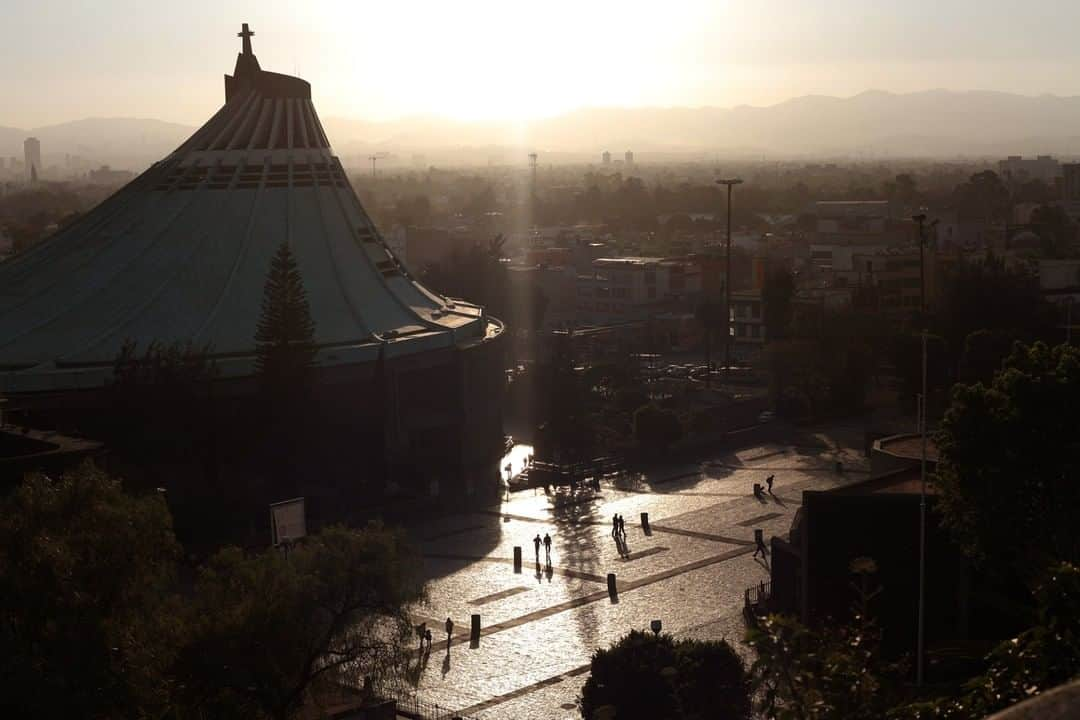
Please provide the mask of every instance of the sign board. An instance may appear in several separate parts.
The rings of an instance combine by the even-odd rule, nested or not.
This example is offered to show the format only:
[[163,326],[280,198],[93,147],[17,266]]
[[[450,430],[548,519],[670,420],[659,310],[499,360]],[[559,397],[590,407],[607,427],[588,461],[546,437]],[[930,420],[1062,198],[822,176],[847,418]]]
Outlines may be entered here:
[[301,497],[275,503],[270,505],[271,522],[273,545],[277,546],[283,542],[296,540],[306,535],[305,499]]

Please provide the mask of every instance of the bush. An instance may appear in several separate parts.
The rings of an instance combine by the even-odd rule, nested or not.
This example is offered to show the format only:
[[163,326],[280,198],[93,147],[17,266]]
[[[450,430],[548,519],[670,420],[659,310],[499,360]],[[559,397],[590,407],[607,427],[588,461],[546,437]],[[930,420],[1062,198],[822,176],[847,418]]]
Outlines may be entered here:
[[668,635],[655,636],[641,631],[632,631],[610,648],[598,650],[592,658],[590,678],[585,683],[579,705],[582,717],[591,720],[599,709],[608,706],[619,720],[649,719],[677,717],[688,720],[710,718],[736,719],[750,717],[751,701],[747,675],[740,658],[727,642],[675,641]]

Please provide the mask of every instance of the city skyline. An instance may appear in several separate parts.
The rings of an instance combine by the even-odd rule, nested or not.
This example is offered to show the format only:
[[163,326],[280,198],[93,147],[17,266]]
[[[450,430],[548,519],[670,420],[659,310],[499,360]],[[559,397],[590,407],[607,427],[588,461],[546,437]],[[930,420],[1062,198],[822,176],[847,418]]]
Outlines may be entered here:
[[0,92],[12,100],[0,124],[29,129],[86,117],[153,117],[191,125],[215,109],[221,82],[217,64],[237,51],[234,28],[239,20],[251,23],[261,55],[274,65],[312,79],[327,115],[378,121],[426,114],[468,121],[526,121],[588,107],[766,106],[808,94],[848,97],[870,89],[901,93],[938,88],[1064,95],[1080,95],[1080,51],[1067,32],[1080,18],[1079,7],[1055,0],[1036,0],[1020,8],[997,1],[977,4],[965,0],[942,8],[921,0],[882,13],[842,0],[814,9],[776,0],[749,7],[733,3],[677,2],[665,8],[666,22],[654,23],[647,5],[550,3],[541,10],[525,10],[481,0],[450,6],[418,2],[357,7],[328,1],[303,9],[235,0],[206,13],[189,5],[167,8],[116,0],[103,3],[37,3],[16,7],[7,19],[10,39],[0,57],[21,71],[0,79]]

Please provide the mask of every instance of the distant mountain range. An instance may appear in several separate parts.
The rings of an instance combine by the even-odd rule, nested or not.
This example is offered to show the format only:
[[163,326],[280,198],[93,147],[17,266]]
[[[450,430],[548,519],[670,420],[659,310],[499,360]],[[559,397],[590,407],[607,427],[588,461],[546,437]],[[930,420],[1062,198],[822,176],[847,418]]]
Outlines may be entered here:
[[152,119],[118,118],[89,118],[28,130],[0,126],[0,156],[23,157],[23,141],[31,135],[41,140],[44,164],[63,164],[63,155],[78,155],[90,162],[128,168],[143,168],[174,149],[195,129],[189,126]]
[[[641,162],[656,157],[706,153],[745,157],[900,156],[943,157],[1047,153],[1080,156],[1080,97],[1028,96],[994,92],[930,91],[905,94],[870,91],[848,98],[804,96],[766,107],[634,108],[582,109],[520,126],[503,123],[467,123],[427,115],[385,122],[324,117],[328,137],[341,155],[348,156],[380,151],[400,156],[415,154],[475,156],[477,163],[502,156],[517,162],[520,151],[528,148],[555,157],[592,159],[608,149],[618,158],[625,149],[633,150]],[[118,118],[94,118],[29,130],[0,127],[0,156],[22,156],[22,141],[31,134],[41,139],[46,162],[67,153],[120,167],[142,167],[170,152],[193,131],[193,127],[154,120]]]

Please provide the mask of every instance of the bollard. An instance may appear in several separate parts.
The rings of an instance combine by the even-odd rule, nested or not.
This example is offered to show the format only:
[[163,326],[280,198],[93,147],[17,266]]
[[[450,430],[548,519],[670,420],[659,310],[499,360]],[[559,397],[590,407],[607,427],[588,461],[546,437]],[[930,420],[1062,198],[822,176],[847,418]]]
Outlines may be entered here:
[[607,586],[610,599],[613,601],[617,599],[616,573],[609,573],[607,576]]
[[513,566],[514,566],[514,573],[519,574],[522,572],[522,548],[519,546],[515,546],[513,550],[514,550]]
[[641,522],[641,526],[643,531],[646,535],[650,534],[649,516],[647,512],[643,512],[640,514]]
[[481,618],[480,614],[471,614],[471,621],[470,646],[474,648],[478,647],[479,645],[481,626]]

